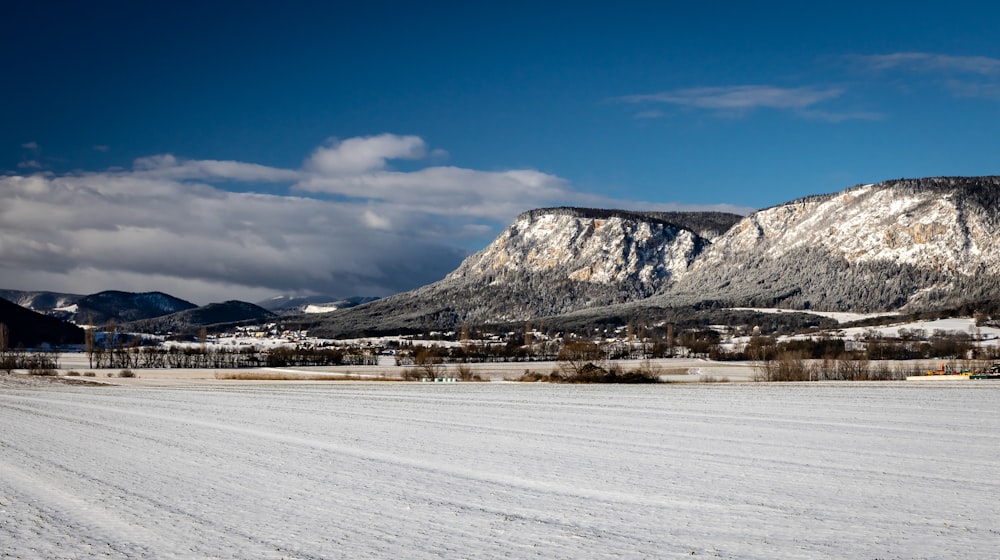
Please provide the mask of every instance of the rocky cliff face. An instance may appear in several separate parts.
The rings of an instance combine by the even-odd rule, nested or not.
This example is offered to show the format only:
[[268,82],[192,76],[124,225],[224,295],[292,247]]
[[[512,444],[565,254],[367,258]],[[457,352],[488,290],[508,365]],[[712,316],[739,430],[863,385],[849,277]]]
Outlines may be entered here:
[[651,293],[678,274],[684,272],[709,243],[693,231],[668,222],[661,218],[620,212],[595,213],[577,209],[552,209],[524,213],[486,248],[465,260],[459,268],[445,279],[446,283],[470,282],[490,284],[518,283],[524,275],[542,275],[556,280],[625,287],[630,292]]
[[1000,177],[906,179],[855,187],[836,194],[804,198],[751,214],[734,226],[693,264],[674,290],[678,294],[752,304],[804,308],[813,307],[842,310],[881,310],[951,303],[966,290],[965,296],[989,296],[1000,271],[1000,256],[996,239],[999,223]]

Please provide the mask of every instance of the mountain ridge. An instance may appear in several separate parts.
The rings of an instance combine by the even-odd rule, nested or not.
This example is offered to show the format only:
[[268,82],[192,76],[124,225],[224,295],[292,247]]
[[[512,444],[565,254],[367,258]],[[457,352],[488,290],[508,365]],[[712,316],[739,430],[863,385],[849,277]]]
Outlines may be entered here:
[[[561,207],[533,210],[523,213],[485,249],[472,255],[439,282],[312,321],[318,332],[332,335],[400,329],[453,329],[464,323],[536,321],[568,314],[578,317],[614,316],[624,309],[650,317],[656,309],[713,306],[758,306],[837,311],[882,311],[940,307],[1000,297],[1000,252],[994,233],[1000,229],[1000,176],[900,179],[853,186],[838,192],[802,197],[739,217],[721,234],[710,239],[662,217],[662,213]],[[629,221],[629,227],[608,228],[616,233],[598,239],[594,233],[605,226],[601,221]],[[655,246],[655,251],[633,250]]]
[[883,311],[935,306],[945,301],[955,302],[961,293],[979,284],[987,290],[972,289],[985,299],[998,292],[994,287],[1000,272],[1000,255],[994,233],[1000,229],[1000,177],[905,179],[855,186],[833,194],[806,197],[754,212],[727,231],[670,292],[674,298],[690,301],[708,293],[725,302],[835,311]]

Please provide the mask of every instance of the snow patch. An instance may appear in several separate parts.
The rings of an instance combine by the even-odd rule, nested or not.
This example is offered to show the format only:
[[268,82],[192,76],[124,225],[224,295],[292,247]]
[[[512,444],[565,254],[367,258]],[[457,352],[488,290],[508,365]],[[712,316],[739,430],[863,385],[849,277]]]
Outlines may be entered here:
[[303,310],[304,313],[309,314],[313,314],[326,313],[338,310],[340,308],[335,305],[319,305],[311,304],[306,306]]

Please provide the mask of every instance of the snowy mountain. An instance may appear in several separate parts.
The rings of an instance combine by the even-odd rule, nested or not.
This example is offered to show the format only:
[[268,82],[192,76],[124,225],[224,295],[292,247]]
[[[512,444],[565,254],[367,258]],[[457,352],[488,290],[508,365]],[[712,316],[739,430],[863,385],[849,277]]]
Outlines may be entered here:
[[1000,177],[940,177],[857,186],[835,194],[803,198],[750,214],[717,240],[679,280],[669,294],[669,300],[700,301],[707,299],[737,304],[837,311],[918,310],[992,299],[1000,296],[1000,251],[996,240],[1000,225]]
[[536,210],[524,213],[485,249],[465,260],[456,271],[446,277],[444,282],[461,283],[470,281],[497,284],[517,283],[519,275],[547,275],[558,281],[572,280],[594,284],[628,286],[631,291],[652,292],[664,282],[684,271],[707,244],[707,240],[690,230],[656,217],[618,212],[560,208]]
[[61,293],[44,291],[27,291],[4,289],[0,289],[0,298],[1,298],[33,311],[66,319],[76,311],[75,305],[78,300],[84,296],[76,294]]
[[330,335],[406,329],[455,328],[464,323],[491,323],[529,320],[589,307],[620,303],[645,298],[661,290],[686,270],[711,243],[710,238],[728,229],[741,216],[721,213],[650,213],[574,208],[550,208],[524,212],[487,247],[466,259],[459,268],[440,281],[424,287],[314,320],[313,333]]
[[1000,177],[941,177],[921,179],[903,179],[853,187],[838,193],[805,197],[745,216],[694,213],[678,215],[567,208],[540,209],[524,213],[484,250],[471,256],[442,281],[312,322],[316,330],[330,335],[408,329],[449,329],[459,325],[541,320],[574,326],[635,319],[654,322],[657,316],[675,316],[680,308],[699,310],[730,306],[779,307],[791,309],[864,312],[898,310],[917,311],[959,307],[1000,300],[1000,248],[995,240],[1000,229]]
[[187,309],[196,308],[194,304],[161,292],[136,293],[110,290],[88,295],[84,295],[39,291],[27,291],[3,289],[0,293],[0,297],[33,311],[85,326],[89,322],[101,327],[108,321],[112,319],[119,323],[161,316]]

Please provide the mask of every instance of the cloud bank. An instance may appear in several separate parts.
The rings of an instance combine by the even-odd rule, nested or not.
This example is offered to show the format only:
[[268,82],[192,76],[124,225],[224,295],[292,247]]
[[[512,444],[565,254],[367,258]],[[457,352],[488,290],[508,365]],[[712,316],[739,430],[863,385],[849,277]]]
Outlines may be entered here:
[[[391,162],[401,159],[417,161],[441,155],[418,137],[385,134],[330,142],[314,150],[298,169],[282,169],[248,162],[182,159],[168,153],[137,159],[131,169],[56,175],[48,172],[0,176],[0,287],[90,293],[107,289],[160,290],[200,303],[233,299],[257,300],[280,293],[320,293],[338,296],[391,294],[438,280],[455,268],[473,245],[483,246],[522,210],[554,205],[629,206],[574,190],[567,180],[534,170],[483,171],[451,166],[431,166],[405,172],[392,169]],[[650,209],[654,206],[632,203],[631,207]]]

